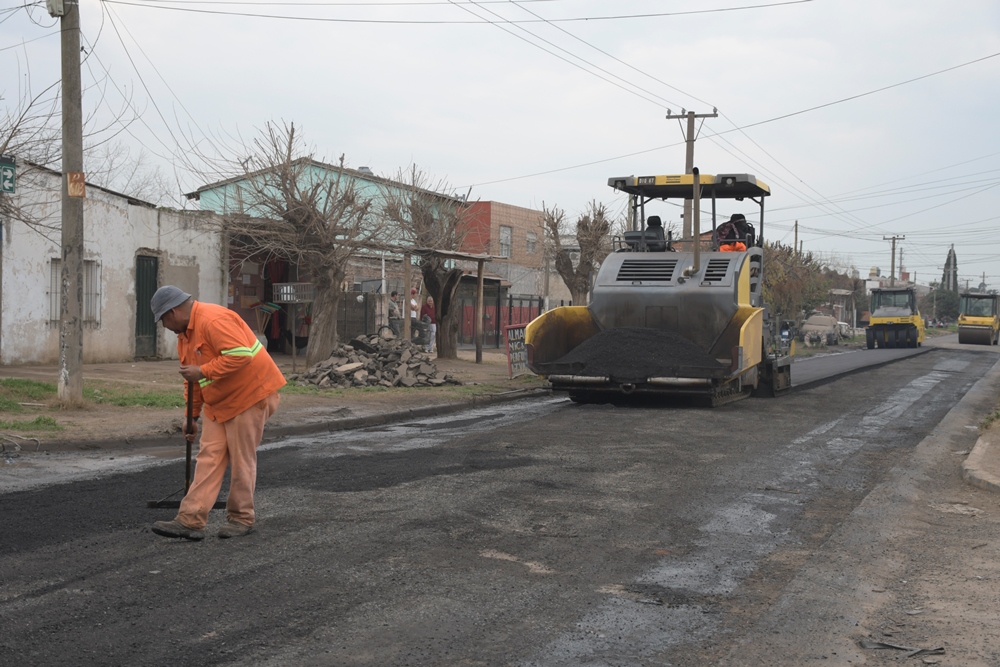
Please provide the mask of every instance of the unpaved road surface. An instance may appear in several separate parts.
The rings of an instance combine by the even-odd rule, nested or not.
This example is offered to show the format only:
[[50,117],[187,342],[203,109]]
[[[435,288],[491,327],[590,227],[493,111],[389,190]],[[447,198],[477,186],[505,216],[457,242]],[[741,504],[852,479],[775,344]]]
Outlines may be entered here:
[[219,541],[211,533],[224,519],[214,513],[205,542],[172,541],[152,535],[147,525],[173,513],[145,508],[145,501],[166,495],[183,479],[183,463],[151,460],[57,484],[46,482],[0,494],[0,663],[15,665],[488,665],[553,666],[897,664],[903,650],[860,648],[861,640],[944,651],[914,656],[903,664],[1000,665],[997,613],[1000,506],[994,496],[961,483],[959,464],[977,438],[976,423],[995,401],[994,351],[941,349],[774,399],[750,399],[712,410],[687,406],[578,406],[559,398],[507,404],[432,420],[286,441],[266,446],[260,455],[257,532],[245,538]]

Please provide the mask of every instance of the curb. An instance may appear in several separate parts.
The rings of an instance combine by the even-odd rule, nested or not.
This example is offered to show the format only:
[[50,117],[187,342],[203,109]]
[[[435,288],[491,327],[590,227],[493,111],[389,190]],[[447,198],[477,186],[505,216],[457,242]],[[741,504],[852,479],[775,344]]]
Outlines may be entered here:
[[388,413],[377,413],[361,417],[355,417],[326,422],[320,422],[298,426],[283,426],[265,432],[262,442],[269,442],[288,437],[318,433],[334,432],[388,424],[415,418],[433,417],[456,412],[478,406],[536,397],[553,395],[550,389],[531,389],[529,390],[517,390],[496,394],[484,394],[480,397],[475,397],[470,401],[429,406]]
[[[483,405],[552,395],[551,390],[543,388],[517,390],[495,394],[474,395],[471,400],[461,402],[427,406],[394,412],[379,413],[363,416],[292,426],[283,426],[265,430],[262,443],[272,442],[286,437],[355,429],[397,422],[415,418],[423,418],[444,415]],[[74,441],[59,440],[42,443],[37,451],[83,451],[109,449],[137,449],[175,445],[178,441],[179,433],[160,435],[129,437],[123,439]]]
[[988,439],[980,437],[962,465],[962,478],[971,485],[989,491],[1000,492],[1000,479],[984,470],[982,464],[989,451],[990,443]]
[[[962,464],[961,469],[962,478],[971,485],[984,490],[1000,493],[1000,478],[984,469],[988,466],[992,471],[998,468],[996,460],[992,465],[986,466],[986,459],[991,456],[995,459],[999,454],[990,451],[990,447],[998,438],[994,434],[1000,433],[1000,426],[994,425],[992,429],[987,429],[987,432],[979,436],[973,448]],[[1000,386],[1000,359],[994,365],[973,387],[971,391],[975,391],[980,385],[984,385],[984,390],[992,392],[991,407],[996,401],[996,388]]]

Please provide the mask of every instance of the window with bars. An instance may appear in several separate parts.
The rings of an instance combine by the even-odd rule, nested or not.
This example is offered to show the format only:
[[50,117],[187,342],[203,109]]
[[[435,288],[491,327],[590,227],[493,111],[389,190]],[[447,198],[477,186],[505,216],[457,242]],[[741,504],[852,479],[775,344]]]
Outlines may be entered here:
[[512,227],[506,226],[500,226],[499,233],[499,257],[510,258],[512,255]]
[[532,232],[528,232],[526,236],[526,250],[527,254],[535,254],[537,250],[537,238],[536,234]]
[[[83,323],[94,327],[99,326],[101,318],[101,264],[93,260],[85,260],[83,264],[83,292],[82,319]],[[61,294],[62,290],[61,259],[52,259],[50,265],[50,287],[49,292],[50,322],[56,324],[60,321],[61,309]]]

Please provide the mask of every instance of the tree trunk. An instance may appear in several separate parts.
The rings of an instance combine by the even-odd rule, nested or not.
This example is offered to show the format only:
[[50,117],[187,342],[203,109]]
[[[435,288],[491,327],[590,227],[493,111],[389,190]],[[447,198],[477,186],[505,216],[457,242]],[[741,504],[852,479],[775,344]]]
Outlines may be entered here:
[[341,295],[339,291],[331,288],[322,289],[318,285],[312,309],[312,323],[310,327],[306,358],[307,367],[328,359],[338,342],[337,323],[337,314]]
[[436,344],[438,357],[446,359],[457,359],[457,337],[460,321],[455,297],[463,272],[458,269],[453,269],[442,272],[440,267],[436,266],[432,260],[421,264],[421,269],[425,284],[435,300],[437,327]]

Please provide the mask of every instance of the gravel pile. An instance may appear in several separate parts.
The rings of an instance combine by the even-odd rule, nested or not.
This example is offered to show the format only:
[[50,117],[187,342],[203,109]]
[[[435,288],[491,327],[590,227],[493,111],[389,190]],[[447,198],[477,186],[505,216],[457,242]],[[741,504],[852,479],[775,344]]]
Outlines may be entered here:
[[385,340],[377,336],[355,338],[346,344],[339,345],[327,359],[314,365],[301,374],[290,375],[287,380],[300,386],[313,385],[321,387],[340,388],[374,386],[394,387],[437,386],[448,384],[459,385],[463,383],[450,375],[439,375],[438,370],[428,355],[420,347],[402,339]]
[[605,330],[587,340],[552,364],[572,366],[574,374],[586,376],[608,376],[617,382],[641,382],[650,377],[668,377],[680,375],[681,368],[696,368],[716,370],[725,367],[694,343],[679,335],[668,331],[648,328],[627,328]]

